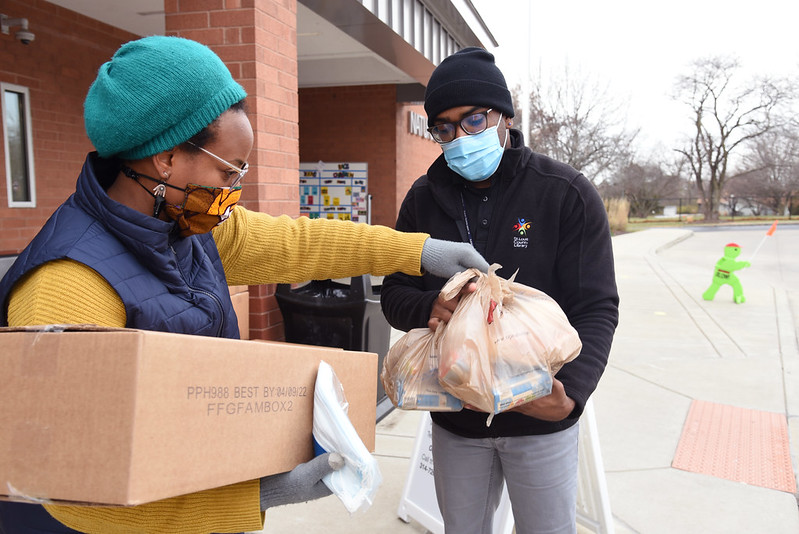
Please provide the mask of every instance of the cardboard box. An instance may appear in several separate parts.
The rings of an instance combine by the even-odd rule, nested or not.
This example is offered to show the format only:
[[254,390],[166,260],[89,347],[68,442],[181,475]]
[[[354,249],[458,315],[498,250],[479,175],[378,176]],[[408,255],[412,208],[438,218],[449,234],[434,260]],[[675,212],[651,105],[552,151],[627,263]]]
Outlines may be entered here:
[[319,362],[323,359],[334,368],[349,402],[349,417],[369,451],[374,450],[377,355],[331,348],[273,342],[232,340],[125,329],[104,329],[97,327],[70,327],[65,331],[41,331],[46,327],[0,328],[0,494],[4,499],[66,501],[115,505],[133,505],[287,471],[312,457],[312,415],[314,384]]
[[239,285],[237,286],[229,286],[229,291],[234,310],[237,316],[241,340],[245,340],[249,339],[249,286],[245,285]]

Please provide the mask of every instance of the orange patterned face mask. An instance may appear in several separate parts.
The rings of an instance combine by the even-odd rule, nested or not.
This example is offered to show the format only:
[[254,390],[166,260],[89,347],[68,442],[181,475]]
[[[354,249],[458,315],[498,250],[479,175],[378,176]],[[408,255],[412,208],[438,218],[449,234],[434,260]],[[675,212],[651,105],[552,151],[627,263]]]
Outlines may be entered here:
[[194,184],[187,184],[183,204],[179,206],[166,204],[165,211],[168,216],[178,224],[181,236],[186,237],[193,235],[206,233],[226,220],[241,197],[241,186],[229,187],[211,187]]
[[[182,237],[206,233],[227,219],[240,198],[242,186],[238,185],[231,187],[214,187],[195,184],[188,184],[184,189],[139,173],[126,166],[122,166],[121,170],[128,177],[134,180],[154,198],[153,216],[157,218],[163,209],[169,218],[176,222]],[[166,186],[184,192],[184,200],[181,206],[166,204],[165,197]],[[158,183],[152,192],[139,182],[139,178],[144,178]]]

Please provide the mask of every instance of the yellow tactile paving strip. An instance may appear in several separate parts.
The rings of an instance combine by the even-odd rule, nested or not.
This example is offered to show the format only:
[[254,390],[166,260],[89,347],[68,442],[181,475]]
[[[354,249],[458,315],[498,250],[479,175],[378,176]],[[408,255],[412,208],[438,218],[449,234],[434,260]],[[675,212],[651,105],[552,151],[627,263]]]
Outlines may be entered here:
[[796,481],[792,467],[786,418],[783,414],[760,411],[703,401],[693,401],[688,414],[672,465],[676,468],[758,486],[792,493],[796,492]]

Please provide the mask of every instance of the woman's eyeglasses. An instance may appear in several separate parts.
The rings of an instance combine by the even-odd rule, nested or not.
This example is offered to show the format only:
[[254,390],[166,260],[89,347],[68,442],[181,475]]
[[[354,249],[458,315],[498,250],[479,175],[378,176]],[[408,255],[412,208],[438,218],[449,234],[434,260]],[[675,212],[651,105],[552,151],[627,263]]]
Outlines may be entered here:
[[481,133],[487,129],[488,125],[488,115],[493,109],[489,109],[485,111],[478,112],[463,118],[458,121],[441,123],[428,128],[429,132],[435,141],[441,144],[453,141],[456,137],[458,126],[468,135],[475,135]]
[[187,141],[187,143],[197,148],[208,155],[212,157],[236,171],[237,175],[229,187],[236,187],[247,173],[249,169],[248,163],[246,163],[240,168],[232,164],[204,148],[197,145],[191,142],[192,141]]

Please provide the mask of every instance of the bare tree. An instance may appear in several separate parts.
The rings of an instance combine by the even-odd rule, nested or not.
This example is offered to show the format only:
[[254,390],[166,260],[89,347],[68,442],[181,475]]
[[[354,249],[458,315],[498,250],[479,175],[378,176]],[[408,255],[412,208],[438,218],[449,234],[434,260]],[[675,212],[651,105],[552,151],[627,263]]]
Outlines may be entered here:
[[718,220],[720,197],[728,177],[728,167],[731,162],[731,155],[741,147],[761,137],[773,128],[776,108],[790,100],[789,92],[782,87],[783,83],[766,78],[758,80],[739,86],[734,83],[740,64],[736,59],[714,57],[697,60],[694,64],[694,71],[689,75],[680,77],[677,86],[679,95],[690,108],[694,127],[694,134],[690,143],[677,151],[685,157],[702,198],[705,218],[712,221]]
[[753,142],[743,159],[746,171],[731,179],[725,193],[734,194],[742,206],[749,208],[754,214],[760,212],[763,206],[767,207],[777,214],[782,214],[799,191],[799,132],[793,127],[778,127],[766,133]]
[[[545,87],[540,81],[534,86],[529,96],[530,102],[529,131],[524,133],[530,147],[534,150],[566,163],[581,171],[596,184],[608,177],[613,170],[620,168],[629,161],[633,142],[639,130],[630,131],[626,129],[625,103],[610,96],[608,90],[590,79],[572,76],[567,67],[562,77],[554,80]],[[518,87],[514,91],[517,102],[524,97]],[[517,109],[517,117],[522,114]]]
[[682,185],[679,173],[665,173],[663,164],[649,162],[647,163],[630,163],[614,173],[613,177],[600,187],[601,194],[605,197],[622,197],[628,199],[631,216],[644,218],[661,208],[665,199],[675,198],[680,193]]

